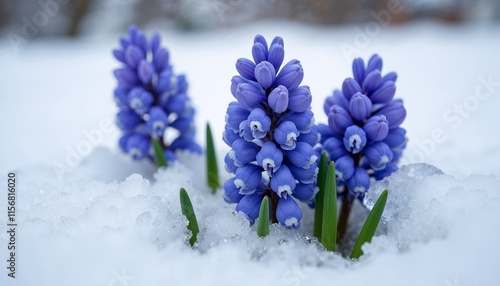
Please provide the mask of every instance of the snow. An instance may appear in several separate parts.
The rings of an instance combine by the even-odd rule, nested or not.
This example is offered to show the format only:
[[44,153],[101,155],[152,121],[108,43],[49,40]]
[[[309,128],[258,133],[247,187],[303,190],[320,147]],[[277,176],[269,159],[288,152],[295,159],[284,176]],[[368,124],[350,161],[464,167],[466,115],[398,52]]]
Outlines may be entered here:
[[[223,155],[228,149],[221,140],[225,108],[232,99],[229,90],[230,77],[235,74],[234,63],[238,57],[250,57],[251,41],[257,32],[269,37],[280,34],[285,39],[286,59],[298,58],[305,68],[304,83],[311,87],[316,122],[327,122],[322,110],[323,99],[350,74],[351,56],[367,57],[376,52],[384,59],[384,71],[395,70],[399,74],[397,95],[404,99],[409,114],[404,124],[410,140],[404,155],[406,165],[391,177],[373,185],[367,197],[369,204],[387,187],[390,193],[383,221],[372,243],[363,247],[365,254],[357,263],[325,251],[311,235],[313,212],[306,207],[300,232],[274,226],[269,237],[259,240],[253,227],[218,195],[213,196],[204,182],[204,158],[188,153],[180,154],[180,161],[166,169],[157,171],[147,162],[133,162],[117,150],[118,130],[111,124],[116,110],[111,95],[115,84],[111,71],[117,64],[111,57],[110,49],[116,46],[117,35],[88,37],[76,40],[31,41],[16,54],[5,48],[0,55],[2,82],[0,86],[1,174],[5,186],[7,172],[14,169],[18,178],[18,266],[16,279],[8,278],[4,269],[0,274],[0,285],[255,285],[317,285],[336,282],[340,285],[496,285],[496,266],[500,264],[499,232],[497,218],[500,213],[500,146],[495,124],[500,118],[496,109],[500,104],[498,87],[500,58],[496,56],[500,42],[500,25],[476,25],[450,26],[429,22],[384,28],[350,56],[343,56],[342,44],[355,42],[356,28],[363,30],[364,26],[319,27],[283,22],[263,22],[235,29],[185,34],[170,30],[162,31],[176,71],[188,73],[193,104],[197,107],[198,138],[202,143],[204,122],[211,122],[221,167]],[[187,220],[181,215],[178,194],[180,186],[190,194],[200,226],[199,242],[193,250],[188,245]],[[0,259],[7,259],[6,207],[0,203]],[[358,206],[353,214],[360,222],[367,212]],[[348,235],[355,235],[360,226],[358,222]]]

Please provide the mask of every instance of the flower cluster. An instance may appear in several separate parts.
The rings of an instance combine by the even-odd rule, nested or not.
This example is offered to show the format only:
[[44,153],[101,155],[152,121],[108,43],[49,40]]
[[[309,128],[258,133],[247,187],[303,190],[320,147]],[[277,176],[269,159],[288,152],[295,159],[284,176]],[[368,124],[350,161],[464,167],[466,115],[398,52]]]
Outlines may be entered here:
[[318,126],[323,150],[327,152],[329,159],[335,162],[338,181],[342,192],[347,186],[349,198],[362,199],[370,184],[370,177],[380,180],[397,170],[396,163],[399,159],[406,144],[406,130],[399,127],[407,115],[402,100],[393,99],[396,91],[395,82],[398,76],[393,71],[383,76],[381,73],[383,61],[379,56],[373,55],[366,66],[361,58],[355,59],[353,63],[353,72],[354,78],[346,78],[342,85],[342,90],[335,90],[332,95],[325,100],[324,110],[328,117],[328,126],[322,124]]
[[[120,48],[113,50],[114,57],[124,65],[120,68],[115,70],[114,74],[119,83],[114,92],[114,97],[119,109],[117,116],[117,124],[123,133],[119,141],[119,145],[123,151],[131,155],[134,159],[153,158],[151,139],[156,137],[162,146],[167,160],[174,160],[176,149],[186,149],[201,153],[201,147],[194,142],[195,130],[193,122],[194,110],[186,93],[188,86],[184,75],[175,75],[169,62],[169,53],[167,49],[160,47],[160,38],[158,34],[154,34],[148,41],[144,33],[135,27],[131,26],[128,33],[128,38],[120,38]],[[167,137],[167,130],[170,128],[176,129],[178,135],[175,139]]]
[[309,86],[300,86],[304,74],[299,60],[291,60],[280,69],[284,59],[284,43],[282,37],[275,37],[269,47],[264,37],[257,34],[252,49],[253,61],[243,58],[237,59],[236,66],[239,75],[232,77],[231,92],[238,102],[231,102],[227,109],[225,130],[222,140],[231,147],[225,158],[225,166],[228,172],[236,174],[224,183],[224,200],[229,203],[237,203],[236,210],[253,222],[258,216],[262,199],[267,195],[270,200],[272,219],[287,227],[299,228],[302,212],[294,198],[304,202],[312,203],[316,193],[317,156],[312,148],[319,142],[319,135],[310,106],[312,100]]

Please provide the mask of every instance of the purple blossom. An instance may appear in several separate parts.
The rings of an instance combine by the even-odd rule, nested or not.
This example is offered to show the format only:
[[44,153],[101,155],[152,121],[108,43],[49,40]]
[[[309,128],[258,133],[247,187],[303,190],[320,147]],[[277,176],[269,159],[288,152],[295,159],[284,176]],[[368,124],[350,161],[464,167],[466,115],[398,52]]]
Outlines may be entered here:
[[310,107],[312,99],[309,87],[300,85],[304,76],[302,66],[298,60],[292,60],[282,66],[284,58],[284,43],[282,37],[275,37],[269,45],[263,36],[257,35],[251,50],[253,61],[241,58],[236,61],[236,69],[239,74],[231,79],[231,92],[238,102],[230,102],[226,112],[226,123],[223,139],[232,148],[225,158],[225,168],[235,176],[224,183],[224,199],[229,203],[238,203],[236,209],[243,214],[252,222],[257,218],[263,196],[269,196],[273,215],[281,225],[291,228],[299,228],[302,212],[295,199],[311,203],[317,191],[315,184],[317,173],[317,153],[313,147],[320,141],[320,132],[314,122],[314,115]]
[[[328,126],[318,124],[318,131],[321,135],[322,150],[326,151],[330,160],[335,161],[338,184],[344,186],[339,189],[339,193],[347,194],[349,198],[357,198],[362,200],[370,185],[370,177],[380,180],[397,170],[397,161],[401,156],[406,143],[406,131],[400,127],[406,116],[406,111],[401,100],[394,99],[396,88],[395,83],[397,79],[396,73],[392,72],[382,75],[383,60],[377,55],[373,55],[369,60],[367,64],[360,58],[355,59],[352,65],[353,77],[345,79],[342,84],[342,90],[336,90],[324,101],[324,110],[328,117]],[[343,188],[347,188],[349,192],[343,192]]]
[[[172,71],[172,67],[169,63],[169,54],[167,50],[160,47],[160,37],[156,34],[148,40],[143,32],[131,25],[128,32],[128,36],[120,39],[120,48],[113,50],[114,57],[123,65],[113,72],[118,82],[118,86],[115,90],[114,97],[120,110],[117,114],[117,124],[125,133],[120,139],[119,144],[122,150],[131,155],[134,159],[153,158],[153,151],[151,147],[151,138],[158,138],[167,160],[175,160],[175,151],[183,149],[201,153],[201,148],[194,140],[194,127],[193,123],[194,111],[186,94],[187,88],[187,83],[183,75],[175,75]],[[179,134],[169,146],[163,139],[171,128],[176,129]],[[228,142],[234,141],[233,137],[229,136]]]

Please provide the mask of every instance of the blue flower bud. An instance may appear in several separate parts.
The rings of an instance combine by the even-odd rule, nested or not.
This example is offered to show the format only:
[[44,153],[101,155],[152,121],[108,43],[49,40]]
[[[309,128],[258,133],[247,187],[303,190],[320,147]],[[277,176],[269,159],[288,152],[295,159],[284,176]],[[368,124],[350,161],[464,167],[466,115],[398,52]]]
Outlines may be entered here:
[[406,116],[406,110],[403,105],[400,101],[393,100],[391,103],[377,112],[376,115],[384,115],[389,123],[389,127],[390,129],[394,129],[398,127],[404,120]]
[[366,144],[367,143],[367,139],[365,131],[361,128],[356,125],[352,125],[347,128],[344,135],[343,142],[346,149],[348,151],[354,154],[356,154],[362,151]]
[[228,203],[238,203],[244,196],[239,193],[239,187],[238,189],[234,183],[234,181],[237,179],[235,177],[228,179],[224,184],[223,188],[224,190],[223,195],[223,199]]
[[227,123],[225,126],[225,129],[223,133],[223,141],[229,146],[231,146],[234,141],[238,139],[240,139],[239,132],[239,130],[236,131],[231,128]]
[[148,51],[148,45],[147,41],[146,36],[143,32],[139,30],[136,35],[135,41],[134,44],[139,47],[144,54],[146,54]]
[[[172,70],[167,68],[158,75],[158,77],[156,85],[154,89],[154,91],[162,96],[166,96],[167,101],[168,99],[169,93],[165,93],[170,89],[173,75]],[[161,102],[161,104],[166,104],[165,102]]]
[[312,101],[312,97],[309,86],[300,86],[290,92],[289,95],[289,100],[288,107],[291,111],[296,112],[303,112],[309,109]]
[[327,114],[328,115],[330,110],[333,105],[337,105],[347,110],[349,109],[349,102],[340,90],[334,90],[333,95],[329,97],[327,97],[325,101],[323,106],[325,114]]
[[268,52],[267,47],[263,45],[263,44],[259,42],[255,42],[252,48],[252,55],[255,63],[257,64],[263,61],[265,61],[267,60]]
[[150,147],[151,141],[150,143],[150,138],[148,135],[140,134],[135,133],[130,136],[127,141],[126,146],[126,152],[132,156],[134,160],[138,160],[147,157],[149,154]]
[[267,59],[274,67],[276,72],[278,71],[284,59],[284,49],[283,45],[277,42],[272,44],[271,45]]
[[267,171],[269,177],[272,177],[272,173],[276,172],[280,168],[283,161],[283,153],[276,146],[273,142],[269,141],[265,142],[260,151],[256,155],[257,164]]
[[295,179],[291,173],[290,169],[284,164],[273,174],[271,178],[270,185],[272,190],[277,193],[279,197],[285,197],[292,194],[296,186]]
[[124,51],[130,44],[129,40],[123,37],[119,37],[119,41],[120,45],[121,46]]
[[282,37],[281,36],[278,36],[274,37],[271,43],[271,47],[274,44],[278,44],[284,47],[284,41]]
[[245,120],[241,122],[239,126],[239,136],[249,142],[252,142],[254,139],[253,135],[247,120]]
[[258,218],[260,210],[260,206],[264,195],[261,193],[257,193],[255,194],[247,195],[240,199],[240,200],[236,207],[236,211],[243,215],[252,223]]
[[276,77],[274,84],[276,86],[280,85],[284,85],[290,91],[298,87],[302,81],[304,75],[302,67],[298,60],[291,60],[283,67]]
[[183,115],[187,113],[189,110],[191,105],[189,99],[186,94],[179,94],[169,97],[169,98],[165,108],[168,113],[175,113],[179,115]]
[[247,119],[250,113],[247,109],[242,107],[239,103],[235,102],[230,102],[226,111],[225,121],[228,126],[235,131],[239,131],[239,126],[241,122]]
[[323,148],[328,154],[329,159],[335,161],[340,157],[347,154],[343,141],[341,139],[332,136],[324,141],[322,145]]
[[314,151],[312,146],[304,142],[296,142],[296,147],[292,150],[286,152],[288,159],[296,166],[304,169],[308,169],[312,165],[316,163],[317,157]]
[[391,148],[399,147],[405,143],[406,141],[406,130],[402,128],[398,127],[389,131],[388,135],[386,137],[383,141],[385,143]]
[[386,81],[391,81],[395,83],[397,79],[397,74],[394,72],[390,72],[388,73],[384,76],[383,76],[382,80],[385,82]]
[[353,176],[355,167],[354,165],[354,161],[352,157],[348,155],[344,155],[339,158],[335,161],[335,172],[339,180],[347,181],[349,179]]
[[246,108],[254,108],[258,106],[261,102],[266,100],[265,92],[262,88],[250,83],[240,83],[237,87],[236,94],[236,98],[241,105]]
[[392,161],[393,157],[393,154],[388,145],[382,142],[376,142],[366,147],[364,154],[371,166],[374,170],[381,170],[385,168],[387,163]]
[[120,137],[119,141],[119,145],[120,149],[124,152],[127,152],[127,142],[130,137],[133,133],[127,132]]
[[255,165],[251,164],[247,164],[239,167],[235,174],[236,181],[235,179],[234,184],[239,190],[239,194],[246,195],[251,194],[255,192],[262,178],[262,172],[261,168]]
[[125,54],[122,50],[116,49],[114,49],[113,52],[114,57],[119,61],[126,64]]
[[136,39],[136,36],[139,30],[135,25],[130,25],[128,29],[128,33],[130,38],[131,43],[135,43]]
[[153,102],[153,95],[147,91],[140,87],[138,87],[133,89],[129,92],[128,97],[129,107],[134,110],[137,114],[141,115],[148,111]]
[[281,148],[285,150],[293,150],[296,146],[297,137],[300,135],[299,131],[298,131],[296,126],[293,122],[289,121],[284,121],[275,129],[274,133],[274,137],[277,143],[280,144]]
[[117,114],[117,123],[118,127],[124,131],[131,131],[135,129],[139,124],[141,122],[141,118],[138,114],[133,111],[129,109],[121,109]]
[[266,61],[262,61],[255,66],[254,75],[258,83],[265,89],[266,89],[272,85],[276,77],[276,72],[274,67],[270,62]]
[[269,130],[270,130],[271,123],[271,119],[269,118],[264,110],[259,108],[254,108],[250,113],[247,119],[250,129],[254,138],[259,139],[264,138]]
[[145,59],[145,55],[143,51],[141,49],[134,45],[129,45],[125,51],[125,57],[127,64],[131,67],[135,69],[138,65],[141,60]]
[[[238,167],[239,166],[236,166],[234,161],[235,160],[231,159],[229,152],[225,154],[224,161],[225,165],[224,163],[225,170],[229,173],[230,173],[234,174],[236,171]],[[234,187],[235,189],[235,186]]]
[[160,41],[161,43],[160,35],[157,33],[153,33],[150,40],[150,48],[153,54],[154,55],[159,47],[160,47]]
[[153,63],[156,68],[156,70],[159,74],[160,73],[166,69],[168,67],[169,63],[169,53],[166,49],[162,48],[159,48],[155,53],[153,59]]
[[379,70],[380,71],[382,70],[383,62],[381,58],[376,54],[375,54],[369,59],[366,70],[366,74],[368,74],[375,70]]
[[317,126],[318,132],[320,135],[320,142],[322,145],[324,141],[328,138],[332,136],[337,136],[333,134],[328,125],[321,123],[320,122]]
[[351,114],[353,118],[359,121],[363,121],[364,120],[371,114],[372,108],[372,103],[370,99],[365,95],[361,93],[358,92],[351,97],[349,104],[349,109]]
[[396,87],[393,81],[384,81],[377,90],[374,91],[370,97],[371,100],[373,104],[384,104],[390,102],[393,98],[395,94],[396,90]]
[[361,58],[358,58],[354,59],[352,67],[354,79],[356,80],[358,84],[360,84],[364,81],[365,73],[365,66],[364,62]]
[[298,142],[304,142],[312,146],[314,146],[319,143],[320,139],[320,135],[321,136],[318,131],[318,127],[315,125],[314,124],[311,128],[310,132],[306,133],[300,133],[300,135],[298,138]]
[[317,163],[314,163],[306,169],[293,165],[287,165],[289,168],[294,178],[304,184],[311,184],[315,182],[317,176],[318,170]]
[[342,86],[342,92],[345,97],[347,100],[351,100],[352,96],[357,93],[361,93],[362,92],[361,88],[356,80],[352,78],[346,78],[343,83]]
[[123,108],[128,107],[128,97],[129,89],[121,86],[118,86],[114,91],[114,98],[119,108]]
[[231,87],[230,87],[232,95],[236,98],[237,96],[236,94],[238,85],[241,83],[249,83],[249,80],[247,80],[241,76],[233,76],[233,78],[231,80]]
[[365,169],[361,167],[357,167],[352,177],[348,180],[347,181],[347,185],[349,189],[349,195],[354,198],[362,197],[368,189],[370,186],[370,178],[368,173]]
[[263,45],[266,51],[268,50],[268,45],[266,40],[265,37],[259,34],[257,34],[254,38],[254,44],[257,43],[259,43]]
[[286,121],[292,121],[295,125],[297,129],[300,133],[306,133],[310,132],[311,129],[314,124],[315,121],[313,112],[309,109],[303,112],[292,112],[288,113],[280,119],[281,122]]
[[398,168],[394,163],[390,162],[388,162],[385,167],[384,169],[377,171],[374,172],[374,176],[376,180],[381,180],[385,178],[386,177],[390,176],[390,175],[398,170]]
[[238,72],[241,76],[247,79],[251,80],[255,80],[254,73],[254,69],[255,71],[256,64],[250,60],[245,58],[242,58],[238,59],[235,65]]
[[328,124],[332,132],[339,134],[343,134],[346,128],[349,126],[353,125],[353,122],[351,116],[347,110],[337,105],[335,105],[330,108],[328,116]]
[[149,113],[149,117],[146,123],[150,133],[154,136],[162,138],[163,136],[164,131],[168,125],[168,117],[164,110],[160,107],[159,106],[155,106],[150,109]]
[[279,199],[276,212],[276,216],[280,224],[288,228],[292,228],[297,229],[300,227],[300,221],[302,218],[302,211],[298,205],[292,197],[283,197]]
[[375,70],[367,74],[362,85],[364,91],[370,94],[376,90],[380,85],[382,83],[382,79],[381,75],[380,70]]
[[269,94],[268,98],[268,102],[269,106],[273,109],[273,111],[277,113],[281,113],[285,111],[288,107],[289,103],[289,96],[288,91],[286,87],[282,85],[280,85],[273,89],[273,91]]
[[187,117],[177,117],[170,125],[170,127],[177,129],[180,133],[183,133],[192,132],[195,128],[193,120],[193,116],[189,116]]
[[134,70],[133,70],[129,68],[122,68],[114,70],[114,74],[119,83],[119,85],[125,87],[130,87],[128,88],[135,87],[138,83],[139,85],[139,80]]
[[365,132],[369,140],[374,141],[380,141],[385,139],[389,131],[389,126],[387,121],[384,115],[375,115],[368,119],[368,120],[363,127],[363,129]]
[[152,83],[154,75],[154,70],[151,64],[150,64],[145,60],[144,59],[139,63],[138,72],[139,78],[142,82],[144,84],[149,85]]
[[315,199],[316,195],[319,191],[319,189],[316,184],[312,183],[308,184],[304,184],[300,183],[298,184],[297,184],[294,192],[292,196],[303,202],[307,202],[311,201]]
[[258,150],[258,148],[255,144],[247,142],[243,139],[235,140],[231,146],[232,148],[228,153],[230,158],[234,161],[234,165],[239,167],[247,164],[253,161],[255,161]]

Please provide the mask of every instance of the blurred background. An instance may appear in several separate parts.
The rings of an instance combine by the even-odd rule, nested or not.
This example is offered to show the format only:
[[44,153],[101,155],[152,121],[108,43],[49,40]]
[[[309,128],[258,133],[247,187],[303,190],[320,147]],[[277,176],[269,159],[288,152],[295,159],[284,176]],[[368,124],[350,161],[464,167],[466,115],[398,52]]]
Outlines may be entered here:
[[26,33],[43,26],[39,34],[46,36],[68,36],[72,37],[92,33],[105,33],[121,31],[131,23],[135,23],[139,26],[146,26],[154,23],[156,27],[173,27],[183,30],[220,29],[232,27],[262,19],[283,19],[325,25],[337,25],[364,22],[373,20],[373,11],[381,11],[393,7],[400,10],[392,16],[390,23],[395,24],[426,18],[451,23],[500,21],[500,1],[496,0],[256,0],[252,1],[236,0],[109,0],[103,1],[87,0],[3,0],[0,3],[0,30],[4,36],[11,32],[19,34],[20,25],[27,25]]

